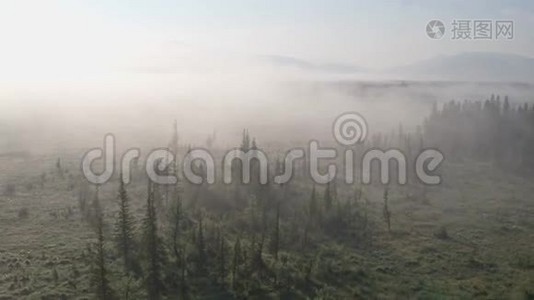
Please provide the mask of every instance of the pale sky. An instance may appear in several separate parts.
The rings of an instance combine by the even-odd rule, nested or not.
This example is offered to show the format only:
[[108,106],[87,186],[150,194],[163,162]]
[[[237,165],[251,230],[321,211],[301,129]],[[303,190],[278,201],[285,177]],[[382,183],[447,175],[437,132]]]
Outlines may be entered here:
[[[40,130],[40,139],[70,140],[75,137],[87,143],[99,143],[103,134],[115,128],[109,122],[113,121],[147,138],[154,135],[145,128],[169,129],[173,119],[179,119],[187,132],[194,136],[200,136],[226,124],[226,131],[238,138],[244,124],[256,124],[262,133],[272,124],[271,115],[284,120],[299,120],[307,114],[312,115],[316,127],[317,115],[334,117],[342,108],[339,103],[354,108],[355,102],[344,95],[295,93],[278,89],[277,80],[300,79],[312,72],[283,69],[260,60],[269,55],[292,57],[314,63],[337,63],[354,65],[369,69],[382,69],[406,64],[445,54],[453,54],[468,51],[487,51],[513,53],[534,57],[534,1],[455,0],[449,1],[395,1],[297,0],[230,0],[190,1],[168,0],[134,1],[93,0],[89,1],[31,0],[0,0],[0,125],[12,124],[15,139],[24,132]],[[426,25],[431,20],[440,18],[449,28],[453,19],[469,19],[512,20],[516,23],[514,40],[454,41],[447,36],[440,40],[430,40],[425,33]],[[291,121],[286,127],[297,127],[312,131],[310,124]],[[197,124],[199,111],[212,120],[202,127]],[[79,133],[89,129],[94,131],[93,140]],[[401,111],[410,114],[410,110],[403,104]],[[342,97],[335,105],[330,105],[335,97]],[[359,111],[371,111],[365,106],[360,106]],[[254,118],[254,122],[247,121],[246,116]],[[309,112],[301,112],[302,107],[307,107]]]
[[[261,1],[257,0],[199,1],[160,0],[145,1],[107,0],[80,1],[3,0],[0,4],[0,80],[27,81],[60,78],[80,78],[105,76],[110,70],[147,70],[169,72],[178,69],[201,68],[199,63],[210,64],[209,56],[249,57],[257,55],[282,55],[315,62],[354,64],[365,68],[376,69],[402,65],[442,54],[452,54],[467,51],[492,51],[534,56],[534,1],[459,0],[445,1],[412,0],[396,1],[297,0],[291,1],[277,0]],[[425,26],[431,19],[440,19],[449,27],[453,19],[501,19],[515,21],[515,38],[510,41],[454,41],[447,37],[441,40],[431,40],[425,34]]]

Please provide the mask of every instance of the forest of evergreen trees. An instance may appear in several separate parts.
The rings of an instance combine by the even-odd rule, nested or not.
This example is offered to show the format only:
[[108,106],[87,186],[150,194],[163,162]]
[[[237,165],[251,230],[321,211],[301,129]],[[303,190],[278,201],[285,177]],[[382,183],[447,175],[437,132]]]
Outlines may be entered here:
[[[330,261],[321,257],[321,246],[334,241],[355,249],[368,249],[373,247],[374,236],[383,228],[392,231],[391,216],[388,202],[391,192],[387,187],[379,187],[382,191],[382,215],[378,218],[369,215],[369,196],[362,185],[344,186],[342,193],[335,180],[325,185],[315,185],[298,168],[296,179],[280,186],[273,183],[260,184],[257,179],[248,184],[243,184],[236,180],[230,185],[194,185],[180,178],[177,165],[169,167],[165,172],[174,172],[180,180],[174,186],[151,184],[139,169],[131,185],[147,185],[145,199],[136,199],[136,203],[142,200],[144,213],[142,217],[132,209],[132,200],[122,179],[118,180],[117,196],[116,204],[115,213],[106,215],[101,208],[98,189],[94,193],[86,186],[80,191],[79,204],[84,218],[95,229],[97,240],[89,249],[94,257],[92,264],[94,289],[98,299],[176,299],[203,297],[223,298],[276,297],[328,297],[328,287],[340,284],[332,274]],[[484,102],[448,102],[439,110],[436,104],[431,114],[415,132],[404,132],[402,128],[388,135],[375,134],[365,147],[398,147],[410,155],[425,147],[434,147],[443,152],[453,163],[468,160],[487,161],[506,168],[532,169],[534,161],[527,156],[534,145],[534,109],[524,105],[512,107],[507,97],[501,102],[499,95]],[[257,148],[256,141],[244,132],[241,147],[244,151]],[[406,186],[424,190],[416,197],[425,198],[425,188],[411,179]],[[171,151],[180,151],[176,130],[171,140]],[[273,168],[280,174],[282,166],[278,161]],[[198,166],[197,173],[202,174],[202,168]]]
[[514,170],[519,169],[526,172],[532,171],[534,164],[534,158],[530,156],[534,150],[534,106],[530,106],[526,103],[519,105],[512,106],[507,96],[501,101],[500,96],[492,95],[490,99],[475,102],[466,100],[462,102],[452,101],[443,105],[441,111],[435,106],[431,115],[424,123],[425,145],[439,149],[446,154],[447,159],[454,161],[460,161],[466,159],[473,159],[482,161],[493,162],[501,167]]
[[[340,239],[362,249],[371,245],[373,232],[366,208],[368,203],[360,189],[354,189],[353,194],[342,199],[338,196],[335,181],[318,190],[314,184],[302,188],[303,181],[283,185],[261,184],[254,175],[251,184],[235,183],[231,185],[195,185],[182,180],[175,186],[148,183],[145,175],[130,184],[147,184],[143,218],[135,214],[126,187],[121,179],[118,184],[117,201],[104,200],[116,204],[115,213],[107,214],[102,210],[98,187],[94,190],[86,186],[80,191],[79,204],[83,217],[95,230],[97,239],[89,248],[92,254],[93,285],[98,299],[152,299],[171,298],[186,299],[200,296],[222,298],[245,298],[253,296],[310,296],[320,293],[323,285],[311,276],[320,265],[316,252],[322,242],[332,239]],[[241,148],[245,150],[258,147],[245,131]],[[252,173],[257,175],[257,165],[252,164]],[[179,168],[171,166],[166,172],[175,172]],[[328,282],[334,278],[323,278]],[[282,167],[277,163],[278,172]]]

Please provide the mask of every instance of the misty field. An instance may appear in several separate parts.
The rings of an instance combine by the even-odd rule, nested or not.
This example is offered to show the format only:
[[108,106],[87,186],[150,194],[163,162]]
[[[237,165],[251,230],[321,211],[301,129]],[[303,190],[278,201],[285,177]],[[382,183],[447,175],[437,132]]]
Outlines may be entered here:
[[0,0],[0,300],[52,300],[281,299],[285,300],[418,299],[534,299],[534,6],[534,0],[404,1],[246,0],[209,1],[187,0],[103,0],[81,1],[51,0]]
[[[532,199],[534,188],[527,180],[484,163],[468,162],[462,164],[450,163],[443,166],[443,185],[425,188],[424,194],[409,185],[390,187],[389,192],[390,232],[383,217],[383,186],[355,186],[338,183],[333,211],[322,210],[321,224],[307,224],[304,210],[313,197],[322,207],[327,187],[318,185],[312,197],[312,184],[300,179],[291,184],[283,197],[278,186],[261,193],[274,202],[268,203],[244,198],[245,188],[240,188],[238,195],[226,186],[190,186],[182,183],[180,234],[177,238],[181,257],[175,257],[172,234],[171,197],[157,209],[158,229],[165,255],[161,279],[165,286],[164,297],[170,299],[191,298],[207,299],[236,298],[334,299],[411,298],[436,299],[520,299],[534,296],[534,203]],[[95,297],[93,282],[95,249],[98,239],[94,224],[79,203],[86,200],[89,207],[94,200],[96,187],[88,185],[80,175],[78,155],[58,153],[58,155],[15,158],[3,158],[1,209],[0,280],[1,299],[91,299]],[[146,274],[143,255],[136,256],[133,271],[125,271],[114,241],[113,227],[117,220],[119,180],[115,179],[100,187],[98,198],[102,207],[105,259],[108,280],[115,297],[122,299],[147,299],[143,279]],[[146,180],[134,172],[134,182],[126,186],[135,230],[133,237],[140,252],[147,197]],[[343,212],[344,224],[337,224],[329,217]],[[159,196],[164,199],[166,187],[157,187]],[[236,241],[241,252],[236,256]]]
[[[6,151],[1,154],[0,192],[0,270],[0,299],[442,299],[532,299],[534,295],[534,208],[532,179],[534,163],[530,156],[534,147],[534,106],[506,96],[492,95],[485,100],[436,103],[410,104],[415,111],[429,107],[429,112],[417,117],[421,125],[397,127],[388,131],[373,130],[363,143],[335,146],[338,152],[351,150],[356,162],[371,149],[397,149],[405,155],[409,165],[406,184],[399,184],[401,170],[398,164],[387,162],[392,171],[388,185],[380,183],[377,164],[371,165],[371,184],[363,184],[358,175],[355,183],[348,183],[343,172],[323,184],[313,183],[309,155],[294,165],[294,175],[288,183],[261,182],[261,164],[251,161],[251,183],[240,182],[244,165],[238,161],[231,164],[232,183],[223,183],[219,172],[214,184],[207,184],[207,163],[200,161],[192,164],[192,171],[202,179],[202,184],[191,183],[181,168],[182,159],[197,148],[206,148],[218,160],[231,148],[246,152],[262,150],[271,158],[266,166],[269,174],[283,174],[289,166],[282,163],[287,149],[279,145],[293,143],[294,147],[303,146],[293,137],[316,133],[327,137],[328,128],[320,132],[295,128],[285,131],[278,140],[257,140],[253,130],[242,130],[240,142],[217,140],[216,130],[198,147],[179,141],[180,128],[175,121],[171,135],[161,134],[171,154],[178,159],[167,163],[156,173],[179,178],[176,184],[157,184],[147,172],[146,150],[156,147],[148,141],[144,144],[141,157],[131,163],[131,181],[126,184],[118,169],[106,183],[94,185],[82,173],[82,159],[88,148],[76,148],[74,142],[54,151]],[[442,177],[439,185],[426,184],[411,171],[417,155],[426,149],[439,149],[446,159],[434,173]],[[356,163],[355,175],[362,173],[363,167]],[[326,161],[319,164],[320,173],[326,170]],[[267,137],[278,131],[273,124]],[[327,163],[340,164],[339,156]],[[331,138],[320,145],[332,145]],[[124,153],[113,153],[117,159]],[[96,162],[96,170],[104,166]]]

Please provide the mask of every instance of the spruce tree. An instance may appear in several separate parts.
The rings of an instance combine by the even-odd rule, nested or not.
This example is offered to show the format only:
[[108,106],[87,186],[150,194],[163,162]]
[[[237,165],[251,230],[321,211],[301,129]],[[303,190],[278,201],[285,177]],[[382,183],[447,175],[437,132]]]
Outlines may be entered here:
[[278,260],[278,256],[280,240],[280,210],[280,201],[277,202],[276,211],[276,216],[274,228],[272,237],[271,238],[270,248],[271,252],[275,259],[276,260]]
[[330,182],[328,182],[326,187],[325,189],[324,198],[324,202],[326,211],[330,211],[332,207],[333,203],[332,195],[331,190]]
[[133,264],[134,238],[134,224],[135,220],[131,214],[129,204],[129,198],[126,191],[124,183],[121,176],[119,188],[119,193],[118,197],[119,201],[119,208],[118,217],[115,226],[115,237],[118,251],[123,260],[124,268],[125,272],[132,270]]
[[218,245],[219,247],[218,252],[219,252],[218,256],[219,260],[219,271],[220,283],[224,283],[226,275],[226,242],[221,228],[219,228],[219,241]]
[[311,218],[311,219],[315,221],[315,219],[318,215],[319,211],[319,208],[317,204],[316,193],[315,185],[314,183],[312,190],[309,206],[309,214]]
[[104,226],[102,214],[98,200],[98,196],[95,199],[96,204],[95,205],[95,221],[97,237],[96,251],[94,260],[93,275],[92,282],[95,288],[96,299],[103,300],[107,300],[114,299],[114,294],[111,288],[108,280],[107,275],[108,274],[105,261],[104,244],[104,235],[103,230]]
[[180,243],[181,225],[183,213],[182,208],[182,202],[178,191],[176,188],[175,193],[175,198],[174,209],[172,217],[173,222],[172,235],[172,243],[173,251],[178,264],[181,260],[180,247],[181,249]]
[[504,99],[503,110],[506,114],[510,110],[510,106],[508,96],[505,96]]
[[388,232],[391,232],[391,225],[390,221],[391,217],[391,212],[389,211],[388,202],[388,190],[387,187],[384,191],[384,197],[383,195],[384,202],[383,215],[385,220],[387,224]]
[[235,290],[237,286],[239,278],[239,267],[241,263],[241,246],[240,237],[238,237],[235,242],[233,251],[232,272],[232,288]]
[[207,270],[205,270],[206,250],[204,237],[203,226],[203,217],[201,212],[199,212],[198,227],[198,231],[196,239],[197,245],[197,260],[198,258],[197,264],[199,272],[203,273]]
[[164,287],[161,277],[161,272],[165,257],[162,242],[158,234],[158,228],[156,212],[154,201],[154,189],[151,182],[149,182],[148,186],[147,209],[146,216],[143,222],[143,240],[145,248],[146,264],[146,285],[148,298],[152,300],[156,300],[161,298],[161,293]]

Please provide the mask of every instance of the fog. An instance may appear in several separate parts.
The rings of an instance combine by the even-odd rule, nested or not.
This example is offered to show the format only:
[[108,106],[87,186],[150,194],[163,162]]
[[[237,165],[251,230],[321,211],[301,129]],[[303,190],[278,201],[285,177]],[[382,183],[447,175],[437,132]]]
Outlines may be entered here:
[[247,128],[260,144],[274,144],[303,143],[310,139],[329,140],[332,123],[336,116],[346,111],[357,111],[365,117],[372,133],[394,130],[401,122],[406,130],[414,130],[430,112],[434,102],[443,103],[453,100],[485,100],[493,93],[509,96],[512,103],[532,102],[533,86],[497,83],[423,82],[395,80],[384,80],[311,73],[288,67],[275,67],[259,63],[251,59],[221,63],[221,59],[211,68],[206,66],[186,69],[172,68],[165,70],[160,69],[122,70],[94,77],[28,82],[11,82],[0,88],[0,128],[2,135],[1,152],[28,151],[33,153],[100,146],[105,133],[113,133],[121,147],[165,147],[172,130],[173,121],[177,121],[181,143],[204,147],[207,136],[217,131],[215,146],[225,148],[237,146],[243,129]]
[[534,184],[534,30],[534,5],[525,1],[302,1],[199,1],[177,0],[127,1],[1,0],[0,9],[0,299],[399,299],[534,299]]

